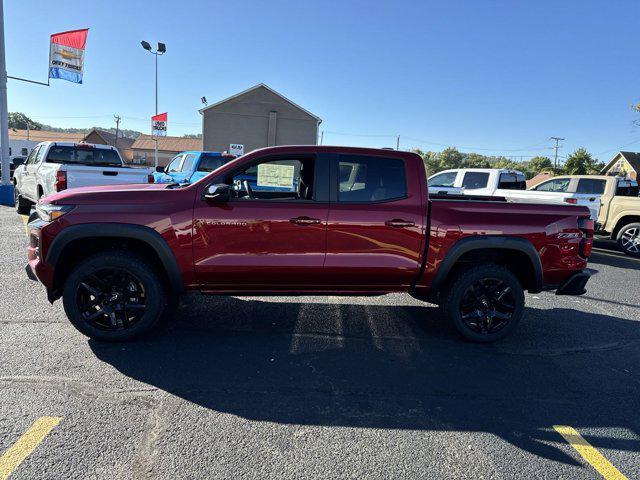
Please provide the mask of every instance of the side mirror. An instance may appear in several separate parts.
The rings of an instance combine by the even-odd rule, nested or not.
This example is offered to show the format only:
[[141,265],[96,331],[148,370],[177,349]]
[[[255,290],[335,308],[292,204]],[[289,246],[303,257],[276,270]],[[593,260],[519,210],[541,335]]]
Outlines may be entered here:
[[231,194],[231,187],[226,184],[213,184],[206,187],[204,194],[204,199],[210,202],[215,203],[223,203],[229,201]]
[[156,172],[159,173],[164,173],[164,167],[160,166],[156,166],[155,169]]

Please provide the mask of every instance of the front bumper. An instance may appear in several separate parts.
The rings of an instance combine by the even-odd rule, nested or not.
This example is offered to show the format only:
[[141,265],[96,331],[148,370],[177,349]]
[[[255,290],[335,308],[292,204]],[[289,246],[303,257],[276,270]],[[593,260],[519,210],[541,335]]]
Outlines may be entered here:
[[588,268],[574,273],[561,285],[556,289],[556,295],[583,295],[586,291],[585,287],[590,278],[598,272]]

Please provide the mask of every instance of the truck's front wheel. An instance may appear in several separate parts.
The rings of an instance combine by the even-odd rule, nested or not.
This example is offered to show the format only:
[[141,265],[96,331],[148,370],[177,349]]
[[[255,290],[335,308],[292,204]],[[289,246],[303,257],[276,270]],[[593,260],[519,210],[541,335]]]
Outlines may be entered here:
[[617,242],[624,253],[631,256],[640,257],[640,223],[630,223],[621,228],[617,237]]
[[116,341],[130,340],[148,332],[156,325],[161,317],[166,305],[166,297],[162,282],[151,266],[138,256],[127,252],[109,252],[94,255],[81,262],[71,273],[65,283],[63,291],[63,302],[66,313],[72,324],[82,333],[97,340]]
[[450,282],[443,299],[442,308],[447,318],[452,321],[457,330],[468,340],[485,343],[495,341],[504,337],[513,331],[522,317],[524,309],[524,293],[519,281],[509,270],[501,266],[493,264],[484,264],[459,272]]

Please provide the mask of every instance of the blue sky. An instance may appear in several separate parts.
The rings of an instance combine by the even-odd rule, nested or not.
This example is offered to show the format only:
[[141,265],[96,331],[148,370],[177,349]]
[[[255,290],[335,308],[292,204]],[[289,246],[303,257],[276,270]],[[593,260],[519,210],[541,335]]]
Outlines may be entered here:
[[123,116],[122,127],[147,132],[153,108],[153,58],[138,45],[141,40],[166,42],[168,53],[160,59],[160,111],[169,111],[169,134],[200,133],[200,96],[212,103],[263,81],[323,119],[324,144],[395,146],[395,135],[401,134],[401,147],[440,151],[445,145],[486,154],[522,155],[551,154],[549,136],[565,137],[563,155],[582,145],[605,160],[620,146],[640,150],[640,128],[632,124],[640,115],[631,111],[630,104],[640,98],[640,67],[637,35],[640,5],[637,0],[435,1],[231,1],[200,0],[164,1],[5,1],[5,30],[8,74],[46,81],[49,34],[89,26],[84,85],[53,80],[50,88],[8,80],[9,111],[21,111],[41,122],[57,126],[113,126],[113,113]]

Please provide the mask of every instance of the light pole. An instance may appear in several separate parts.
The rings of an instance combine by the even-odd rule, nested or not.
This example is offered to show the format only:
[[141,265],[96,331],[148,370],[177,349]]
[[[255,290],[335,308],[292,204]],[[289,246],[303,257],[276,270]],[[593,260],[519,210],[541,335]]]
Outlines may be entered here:
[[0,191],[0,204],[10,205],[12,200],[10,188],[9,148],[8,141],[8,120],[7,97],[7,79],[5,59],[4,25],[3,10],[3,1],[0,0],[0,160],[2,167]]
[[[159,114],[158,113],[158,56],[163,55],[166,51],[166,45],[158,41],[156,51],[153,51],[151,45],[147,42],[143,40],[141,43],[142,47],[149,52],[154,55],[155,59],[155,115]],[[158,142],[156,136],[155,141],[155,166],[158,167]]]

